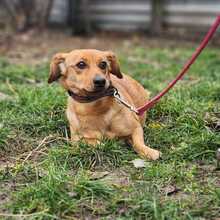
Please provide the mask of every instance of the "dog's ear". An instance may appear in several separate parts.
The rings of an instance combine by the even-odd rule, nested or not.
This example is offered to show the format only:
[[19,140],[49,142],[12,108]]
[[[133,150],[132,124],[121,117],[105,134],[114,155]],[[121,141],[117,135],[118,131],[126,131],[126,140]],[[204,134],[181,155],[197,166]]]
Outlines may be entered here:
[[108,61],[110,62],[110,73],[111,73],[117,76],[117,77],[121,79],[122,77],[123,79],[123,76],[120,70],[119,62],[118,61],[114,53],[110,51],[108,51],[107,53],[106,51]]
[[48,83],[52,83],[52,82],[57,80],[62,74],[62,73],[66,71],[65,62],[64,64],[67,54],[68,53],[58,53],[54,55],[50,64],[50,71],[48,81]]

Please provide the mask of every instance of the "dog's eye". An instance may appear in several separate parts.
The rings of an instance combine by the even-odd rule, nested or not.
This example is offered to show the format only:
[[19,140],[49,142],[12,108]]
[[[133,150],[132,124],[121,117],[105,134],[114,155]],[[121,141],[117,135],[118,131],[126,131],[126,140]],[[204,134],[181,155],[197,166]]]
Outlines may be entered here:
[[75,65],[80,69],[85,69],[87,65],[86,64],[84,61],[81,61]]
[[105,68],[106,70],[107,65],[108,64],[104,61],[102,61],[99,65],[100,68],[104,70]]

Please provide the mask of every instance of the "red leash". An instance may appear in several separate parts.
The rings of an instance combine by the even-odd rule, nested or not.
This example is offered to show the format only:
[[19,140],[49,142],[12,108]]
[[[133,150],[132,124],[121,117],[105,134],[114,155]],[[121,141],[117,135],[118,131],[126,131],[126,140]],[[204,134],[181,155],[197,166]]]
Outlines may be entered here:
[[137,114],[141,116],[142,115],[143,115],[145,111],[146,111],[152,107],[169,91],[184,75],[191,66],[195,61],[196,59],[200,54],[206,46],[213,36],[217,29],[220,24],[220,15],[218,15],[214,23],[211,27],[210,29],[203,40],[200,45],[193,54],[189,61],[185,64],[183,68],[174,80],[170,82],[168,86],[157,95],[144,105],[138,108],[137,110]]

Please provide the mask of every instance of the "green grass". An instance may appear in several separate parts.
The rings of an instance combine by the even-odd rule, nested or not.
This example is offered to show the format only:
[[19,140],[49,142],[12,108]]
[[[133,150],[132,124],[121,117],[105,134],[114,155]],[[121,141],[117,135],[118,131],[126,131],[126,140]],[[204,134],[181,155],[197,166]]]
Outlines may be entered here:
[[[145,130],[145,140],[147,144],[162,151],[163,155],[161,161],[147,162],[145,168],[135,169],[130,161],[138,157],[132,149],[121,142],[105,140],[98,146],[92,147],[83,143],[73,146],[66,140],[69,135],[68,123],[65,117],[66,95],[59,85],[48,86],[46,82],[48,73],[48,65],[32,68],[27,66],[11,65],[3,56],[0,60],[0,92],[7,94],[12,98],[0,101],[0,156],[3,161],[8,161],[8,166],[0,161],[0,198],[4,195],[7,199],[0,203],[0,219],[11,219],[20,217],[24,219],[83,219],[87,217],[93,219],[152,219],[156,220],[169,219],[215,219],[220,216],[220,171],[216,170],[215,152],[220,146],[219,120],[220,102],[220,51],[215,49],[207,49],[196,62],[186,77],[148,113]],[[154,94],[161,90],[177,73],[194,50],[189,48],[149,48],[133,47],[128,52],[118,51],[123,72],[130,74]],[[177,188],[177,193],[172,189]]]

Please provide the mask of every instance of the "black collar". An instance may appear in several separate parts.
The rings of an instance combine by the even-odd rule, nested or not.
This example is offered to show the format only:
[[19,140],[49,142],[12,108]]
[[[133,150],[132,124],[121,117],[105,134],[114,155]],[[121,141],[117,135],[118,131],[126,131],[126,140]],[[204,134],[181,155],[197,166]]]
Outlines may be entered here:
[[113,96],[114,94],[117,90],[115,87],[111,86],[107,89],[99,92],[89,92],[84,90],[85,95],[79,95],[75,93],[74,92],[69,90],[67,91],[70,97],[71,97],[76,101],[82,103],[87,103],[95,101],[101,98],[109,96]]

